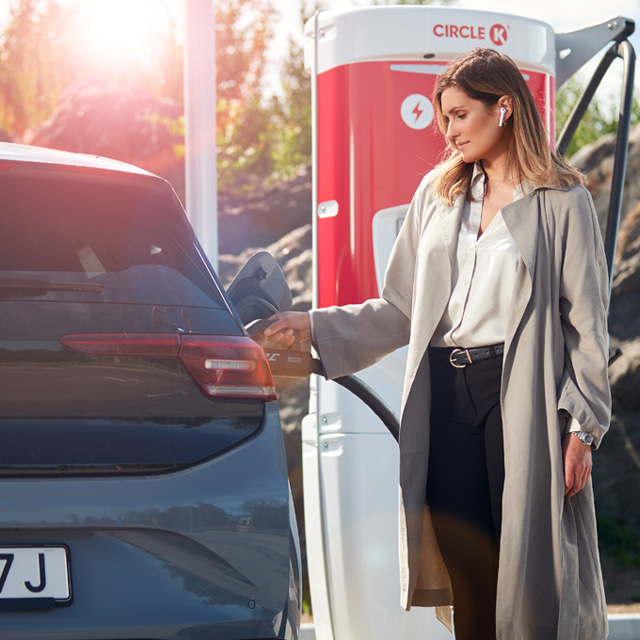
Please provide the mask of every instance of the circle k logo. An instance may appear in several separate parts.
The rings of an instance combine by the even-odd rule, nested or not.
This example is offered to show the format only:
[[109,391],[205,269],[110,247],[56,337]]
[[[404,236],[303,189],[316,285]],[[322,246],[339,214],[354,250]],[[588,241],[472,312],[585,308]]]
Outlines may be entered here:
[[[436,24],[433,29],[434,35],[439,38],[456,38],[476,40],[485,40],[487,35],[485,26],[465,25],[443,24]],[[496,22],[489,30],[489,37],[492,43],[496,46],[502,46],[506,44],[508,36],[508,31],[506,27]]]
[[505,45],[507,41],[507,30],[502,24],[496,24],[491,27],[490,32],[490,38],[494,45],[499,46]]

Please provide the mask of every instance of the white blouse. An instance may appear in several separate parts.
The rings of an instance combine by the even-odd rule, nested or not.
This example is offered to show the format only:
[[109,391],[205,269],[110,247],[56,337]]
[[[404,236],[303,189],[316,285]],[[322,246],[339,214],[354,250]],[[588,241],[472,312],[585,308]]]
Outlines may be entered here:
[[[505,224],[500,210],[479,238],[480,225],[485,185],[485,174],[476,164],[471,185],[471,199],[467,199],[463,208],[456,253],[456,259],[452,274],[452,294],[448,305],[431,341],[431,346],[471,348],[501,343],[505,341],[507,320],[515,289],[518,254],[515,243]],[[525,185],[514,190],[514,201],[526,195],[531,190]]]

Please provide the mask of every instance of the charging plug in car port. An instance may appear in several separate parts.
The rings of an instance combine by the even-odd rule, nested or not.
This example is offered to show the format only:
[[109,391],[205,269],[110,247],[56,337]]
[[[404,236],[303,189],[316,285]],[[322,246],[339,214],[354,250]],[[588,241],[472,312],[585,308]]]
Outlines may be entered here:
[[256,320],[248,324],[245,328],[251,337],[261,345],[264,351],[273,376],[280,377],[307,377],[313,373],[324,375],[324,369],[320,361],[314,358],[309,349],[300,349],[300,341],[296,338],[292,348],[280,348],[275,345],[271,346],[261,333],[272,322],[270,318]]
[[310,351],[283,349],[263,347],[266,356],[273,376],[276,377],[307,377],[312,373],[322,373],[320,362],[313,358]]

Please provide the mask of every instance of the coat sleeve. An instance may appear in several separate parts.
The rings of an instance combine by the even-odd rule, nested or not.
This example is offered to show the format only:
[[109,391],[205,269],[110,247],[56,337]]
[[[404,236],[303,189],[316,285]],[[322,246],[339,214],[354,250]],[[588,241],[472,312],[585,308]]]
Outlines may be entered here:
[[385,275],[385,282],[381,297],[356,305],[337,306],[311,311],[313,342],[323,363],[328,379],[356,372],[370,366],[389,353],[407,344],[410,336],[411,313],[413,304],[413,287],[418,244],[420,236],[421,218],[429,187],[430,179],[427,175],[415,194],[393,248]]
[[581,186],[570,190],[567,199],[569,208],[565,213],[563,225],[564,256],[562,265],[560,283],[560,312],[565,345],[565,366],[559,393],[558,409],[566,412],[579,422],[582,430],[594,435],[594,446],[598,447],[609,425],[611,412],[611,397],[608,376],[608,361],[609,347],[607,323],[608,291],[608,274],[602,239],[593,202],[587,189]]

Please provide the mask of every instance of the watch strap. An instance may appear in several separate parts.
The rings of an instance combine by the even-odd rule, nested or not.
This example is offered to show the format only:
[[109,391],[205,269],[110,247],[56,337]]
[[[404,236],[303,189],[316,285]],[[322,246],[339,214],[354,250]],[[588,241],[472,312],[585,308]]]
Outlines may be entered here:
[[578,437],[582,441],[584,445],[588,446],[592,445],[594,440],[594,436],[588,432],[582,431],[572,431],[572,433]]

